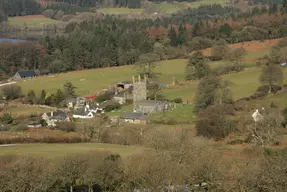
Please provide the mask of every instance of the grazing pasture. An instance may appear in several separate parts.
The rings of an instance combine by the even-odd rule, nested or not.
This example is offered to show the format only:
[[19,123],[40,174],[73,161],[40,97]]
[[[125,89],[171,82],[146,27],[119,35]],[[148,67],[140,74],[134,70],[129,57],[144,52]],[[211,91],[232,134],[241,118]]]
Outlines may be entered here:
[[[23,88],[24,93],[30,90],[35,90],[38,95],[42,89],[51,92],[53,92],[60,88],[68,81],[72,82],[77,88],[76,93],[81,96],[95,94],[97,90],[108,88],[109,85],[122,81],[130,81],[132,76],[137,74],[136,69],[132,66],[124,66],[118,67],[76,71],[65,73],[38,77],[34,79],[19,82],[18,84]],[[248,42],[230,45],[233,48],[243,47],[249,52],[243,59],[242,64],[247,67],[244,71],[237,73],[232,73],[222,76],[223,79],[233,82],[232,89],[235,99],[248,96],[254,93],[259,85],[259,81],[258,79],[260,74],[261,68],[253,68],[256,66],[256,62],[266,55],[268,55],[271,47],[279,40],[268,40],[263,42],[255,41]],[[175,77],[178,82],[184,82],[185,73],[185,67],[188,59],[176,59],[174,60],[160,61],[155,71],[159,77],[157,81],[166,85],[172,83],[172,78]],[[192,81],[183,83],[183,85],[163,90],[163,93],[166,98],[172,99],[181,97],[185,100],[193,101],[194,95],[196,91],[197,81]],[[233,64],[228,61],[218,61],[216,62],[210,62],[209,64],[211,68],[216,68]],[[211,49],[207,49],[202,52],[207,55],[209,55]],[[284,69],[285,78],[287,76],[287,69]]]
[[138,147],[134,147],[118,145],[109,144],[89,143],[81,143],[79,144],[22,144],[7,146],[0,147],[0,156],[3,155],[14,155],[35,156],[49,158],[54,158],[63,157],[67,155],[73,155],[87,153],[91,153],[97,151],[107,151],[113,153],[117,153],[121,155],[122,156],[128,155],[141,149]]
[[14,27],[18,27],[25,28],[25,27],[32,28],[41,28],[45,26],[50,25],[62,23],[63,22],[55,20],[42,16],[44,15],[32,15],[28,16],[25,16],[9,17],[8,20],[9,25]]

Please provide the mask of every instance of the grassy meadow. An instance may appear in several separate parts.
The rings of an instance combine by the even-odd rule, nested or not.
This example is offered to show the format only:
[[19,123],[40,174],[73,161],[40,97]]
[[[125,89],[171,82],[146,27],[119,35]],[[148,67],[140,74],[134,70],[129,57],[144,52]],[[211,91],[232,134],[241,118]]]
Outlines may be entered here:
[[103,8],[98,10],[101,12],[107,14],[139,14],[143,13],[144,9],[138,9],[122,8]]
[[31,16],[26,16],[10,17],[8,18],[8,22],[10,26],[18,27],[25,28],[23,27],[34,28],[40,28],[46,25],[49,25],[61,23],[61,21],[54,20],[43,16],[44,15],[35,15]]
[[[161,3],[151,3],[150,8],[156,12],[168,14],[171,14],[180,11],[189,7],[191,8],[195,8],[200,6],[202,5],[206,5],[217,4],[226,5],[228,4],[228,0],[201,0],[199,1],[190,3],[178,2],[169,3],[165,2]],[[99,11],[106,14],[139,14],[144,13],[145,9],[144,8],[140,9],[120,8],[100,8]]]
[[91,153],[97,151],[107,151],[113,153],[117,153],[122,156],[125,156],[137,151],[141,150],[140,149],[139,147],[134,147],[118,145],[108,144],[85,143],[81,143],[79,144],[21,144],[13,146],[0,146],[0,156],[3,155],[15,155],[15,154],[19,155],[32,156],[48,158],[54,158],[61,157],[69,155],[73,155],[87,153]]

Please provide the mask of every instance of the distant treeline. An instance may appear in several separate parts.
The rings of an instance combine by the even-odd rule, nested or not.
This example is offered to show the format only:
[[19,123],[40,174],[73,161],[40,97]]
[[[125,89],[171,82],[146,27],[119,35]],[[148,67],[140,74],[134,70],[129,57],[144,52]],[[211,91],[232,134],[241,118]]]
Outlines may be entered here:
[[249,12],[241,13],[237,10],[219,5],[212,5],[208,6],[202,6],[197,9],[190,9],[182,13],[176,14],[169,17],[160,18],[155,20],[151,19],[131,20],[123,19],[116,16],[107,16],[90,21],[86,21],[81,23],[70,23],[66,28],[67,35],[63,37],[51,38],[47,37],[41,40],[38,44],[26,43],[15,45],[10,45],[4,44],[0,45],[0,73],[3,77],[6,75],[11,75],[17,71],[23,69],[36,69],[43,73],[56,73],[74,70],[93,68],[109,67],[127,65],[133,64],[138,61],[140,55],[148,53],[154,53],[160,56],[161,59],[169,59],[185,57],[185,53],[213,46],[219,39],[223,39],[229,43],[285,37],[287,33],[287,14],[277,7],[265,8],[260,9],[256,8]]
[[139,8],[141,7],[141,3],[140,0],[45,0],[49,2],[54,2],[51,4],[59,3],[63,3],[81,7],[90,7],[88,8],[95,7],[107,6],[110,7],[115,6],[120,7]]
[[0,14],[1,16],[1,12],[6,16],[19,16],[32,15],[39,14],[40,12],[40,5],[33,0],[1,0],[0,3]]
[[279,4],[283,2],[285,0],[248,0],[249,4],[259,4],[268,5],[266,4],[270,5],[275,4],[273,3]]

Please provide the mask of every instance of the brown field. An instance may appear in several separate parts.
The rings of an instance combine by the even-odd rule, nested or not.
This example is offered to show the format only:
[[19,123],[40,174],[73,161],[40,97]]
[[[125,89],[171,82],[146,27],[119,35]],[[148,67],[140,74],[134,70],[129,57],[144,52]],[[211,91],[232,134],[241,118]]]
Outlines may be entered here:
[[[254,52],[263,51],[270,48],[277,44],[280,39],[271,39],[273,40],[259,41],[255,41],[243,42],[234,44],[230,44],[229,47],[233,49],[236,48],[243,48],[247,50],[249,52]],[[211,54],[211,48],[208,48],[202,51],[204,55],[210,56]]]

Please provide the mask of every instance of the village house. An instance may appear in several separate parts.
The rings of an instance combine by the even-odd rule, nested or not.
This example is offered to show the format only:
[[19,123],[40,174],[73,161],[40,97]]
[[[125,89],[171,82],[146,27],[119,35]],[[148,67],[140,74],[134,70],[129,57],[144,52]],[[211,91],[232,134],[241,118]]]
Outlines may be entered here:
[[66,113],[62,111],[55,111],[53,112],[45,113],[42,115],[42,119],[45,120],[49,127],[50,126],[55,127],[56,125],[56,123],[61,122],[70,122],[70,119]]
[[20,71],[16,73],[12,78],[12,80],[18,81],[20,80],[32,78],[36,77],[37,75],[35,71]]
[[132,112],[125,112],[127,113],[123,113],[120,117],[120,121],[124,123],[139,124],[147,124],[148,116],[144,114],[140,113]]
[[150,100],[141,100],[143,101],[138,101],[135,105],[134,112],[136,112],[146,114],[162,112],[166,112],[170,110],[171,106],[171,104],[170,103],[166,101]]
[[80,119],[90,119],[94,118],[94,113],[85,109],[80,109],[82,110],[78,110],[73,114],[73,118]]

